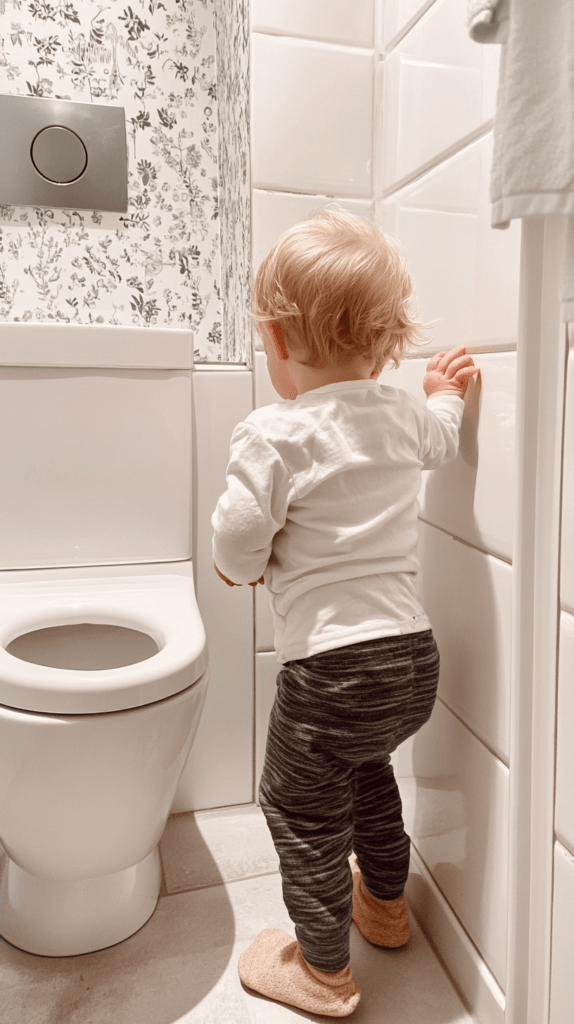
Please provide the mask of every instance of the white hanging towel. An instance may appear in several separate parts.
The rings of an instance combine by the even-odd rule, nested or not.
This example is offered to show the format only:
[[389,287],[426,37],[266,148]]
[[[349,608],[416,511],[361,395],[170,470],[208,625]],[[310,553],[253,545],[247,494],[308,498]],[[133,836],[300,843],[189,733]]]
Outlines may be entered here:
[[493,228],[507,228],[512,218],[558,214],[569,216],[567,250],[563,276],[561,316],[563,320],[574,321],[574,0],[467,0],[467,25],[472,38],[479,43],[503,43],[494,127],[494,147],[490,189]]

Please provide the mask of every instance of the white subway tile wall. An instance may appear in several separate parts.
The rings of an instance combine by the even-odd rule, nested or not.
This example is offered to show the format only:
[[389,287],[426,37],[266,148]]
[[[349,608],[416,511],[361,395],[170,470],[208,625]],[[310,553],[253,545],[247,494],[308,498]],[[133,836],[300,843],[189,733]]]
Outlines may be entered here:
[[[464,415],[459,434],[459,450],[456,459],[434,472],[423,471],[423,482],[419,498],[422,508],[420,517],[464,541],[510,562],[512,552],[513,464],[512,459],[513,445],[515,368],[516,354],[508,353],[482,353],[474,359],[481,370],[479,385],[471,381],[467,391]],[[399,370],[384,369],[380,382],[405,389],[424,404],[426,400],[422,385],[428,358],[405,360]]]
[[425,11],[436,1],[434,0],[386,0],[378,5],[380,14],[379,23],[379,52],[384,53],[386,48],[391,45],[397,36],[406,32],[413,22],[420,18]]
[[556,778],[555,819],[555,836],[574,856],[574,804],[573,795],[574,773],[574,744],[572,740],[574,732],[574,617],[562,608],[560,619],[559,677],[558,694]]
[[489,182],[492,157],[492,136],[491,131],[412,183],[376,203],[378,221],[386,232],[400,241],[408,260],[417,307],[424,322],[438,321],[429,333],[432,338],[432,350],[443,350],[463,343],[474,351],[515,349],[517,333],[521,226],[519,221],[513,221],[507,230],[493,230],[490,224]]
[[374,43],[374,0],[290,0],[251,0],[251,32],[283,35],[311,40],[318,40],[350,46],[373,48]]
[[252,33],[252,184],[254,188],[370,198],[372,187],[373,63],[373,51],[281,36]]
[[557,725],[555,820],[555,864],[553,910],[551,995],[550,1024],[565,1024],[571,1019],[574,1002],[574,974],[572,970],[572,950],[574,946],[574,802],[574,747],[572,741],[574,733],[574,540],[572,534],[572,524],[574,520],[574,357],[573,351],[574,331],[570,324],[570,353],[568,358],[564,429],[560,595],[561,599]]
[[[470,40],[464,24],[464,11],[456,0],[436,0],[390,52],[377,75],[377,108],[381,111],[382,129],[377,132],[375,167],[377,218],[382,227],[402,243],[411,269],[420,318],[426,322],[439,318],[429,350],[445,350],[463,342],[481,368],[481,378],[469,385],[457,459],[436,472],[423,475],[419,550],[422,572],[422,596],[442,655],[439,698],[430,722],[395,757],[401,791],[417,804],[411,838],[437,885],[501,990],[506,984],[506,921],[508,838],[511,608],[515,383],[520,229],[516,224],[507,234],[491,231],[488,189],[492,148],[490,133],[497,65],[490,53]],[[425,361],[413,358],[396,372],[396,383],[421,397]]]
[[436,0],[384,61],[383,74],[378,79],[378,87],[384,90],[384,112],[382,130],[382,151],[379,156],[383,193],[452,148],[493,118],[495,106],[495,88],[498,72],[498,47],[476,45],[470,38],[464,22],[465,9],[459,0]]
[[[406,826],[441,909],[445,935],[433,935],[439,949],[466,950],[464,971],[451,954],[448,966],[484,1024],[503,1022],[506,976],[512,555],[516,357],[521,226],[515,221],[506,232],[490,228],[489,184],[499,49],[470,42],[461,0],[389,0],[376,4],[330,3],[328,19],[324,1],[283,3],[254,0],[252,7],[252,118],[253,274],[267,249],[285,229],[333,201],[380,224],[404,248],[414,282],[416,307],[422,321],[438,320],[424,351],[404,360],[399,370],[384,370],[383,382],[412,391],[424,403],[422,380],[429,354],[464,342],[482,372],[468,388],[458,459],[436,472],[422,475],[419,552],[424,600],[441,652],[441,677],[435,714],[422,731],[397,750],[393,758],[404,802]],[[574,981],[563,950],[574,915],[574,820],[570,796],[574,783],[570,737],[574,729],[574,544],[567,526],[574,515],[574,390],[568,386],[565,430],[561,594],[562,598],[556,817],[556,875],[551,1024],[565,1024],[574,998]],[[260,776],[278,666],[273,648],[273,628],[265,592],[255,592],[255,794]],[[282,401],[271,386],[260,341],[254,331],[254,400],[256,407]],[[432,929],[432,920],[421,902],[416,909]]]
[[574,750],[572,739],[574,732],[574,542],[572,526],[574,517],[574,325],[570,323],[567,365],[563,443],[561,531],[560,556],[560,611],[555,794],[555,866],[553,904],[550,1024],[567,1024],[572,1017],[574,1002],[574,973],[572,969],[572,953],[574,946]]
[[512,565],[461,541],[421,520],[419,540],[419,556],[423,565],[422,600],[429,616],[441,655],[439,697],[497,757],[508,767],[510,756],[510,717],[511,601]]
[[572,523],[574,519],[574,355],[573,349],[574,331],[570,324],[570,351],[568,359],[564,430],[560,592],[561,606],[560,620],[557,728],[555,817],[555,864],[553,908],[551,995],[550,1024],[565,1024],[571,1019],[574,1002],[574,974],[572,970],[572,950],[574,946],[574,802],[574,747],[571,739],[574,734],[574,541],[572,535]]
[[[292,22],[255,21],[262,33],[254,35],[253,144],[253,270],[282,231],[336,199],[341,205],[377,222],[399,241],[407,256],[415,286],[416,307],[423,322],[442,318],[430,334],[425,354],[404,360],[399,370],[384,370],[384,383],[408,389],[424,403],[422,380],[430,353],[465,342],[481,367],[481,381],[469,387],[457,460],[422,481],[419,555],[423,569],[424,599],[443,656],[439,697],[431,722],[394,756],[412,840],[456,918],[478,950],[494,987],[505,985],[512,523],[515,380],[520,227],[492,232],[488,189],[492,146],[490,133],[497,62],[468,40],[459,4],[437,0],[375,71],[374,190],[366,173],[362,176],[363,207],[350,206],[355,195],[347,162],[355,137],[344,130],[339,98],[330,85],[356,67],[343,47],[314,45],[302,51],[300,41],[263,34],[270,31],[299,33]],[[273,648],[273,626],[264,592],[256,593],[255,785],[259,782],[278,666]],[[270,384],[260,343],[257,339],[254,366],[256,407],[281,400]],[[364,131],[364,107],[357,103],[357,76],[351,76],[346,117],[352,111]],[[415,12],[413,5],[395,5],[395,35]],[[330,142],[339,134],[347,143],[333,152]],[[446,555],[450,573],[433,571]],[[304,84],[291,89],[300,68],[304,68]],[[295,100],[287,117],[286,97],[292,92]],[[317,146],[316,126],[320,120],[322,133]]]
[[193,374],[194,400],[193,492],[197,497],[193,512],[194,535],[193,564],[197,598],[205,628],[210,660],[211,675],[202,717],[190,756],[177,790],[172,813],[246,803],[253,799],[253,600],[251,587],[227,587],[215,574],[212,557],[212,537],[211,516],[221,493],[225,490],[225,471],[229,458],[229,446],[232,429],[252,411],[252,372],[247,370],[221,368],[213,371],[203,370]]
[[574,973],[572,969],[572,954],[573,942],[572,923],[574,919],[574,857],[571,852],[563,847],[560,842],[556,841],[554,851],[554,884],[553,907],[552,958],[550,1015],[549,1024],[568,1024],[572,1019],[572,1010],[574,1003]]
[[431,719],[411,741],[412,776],[398,779],[404,806],[410,808],[409,820],[404,820],[407,832],[438,887],[450,905],[503,990],[506,982],[506,938],[509,771],[444,703],[438,699]]
[[[574,532],[571,527],[574,522],[574,387],[571,383],[574,379],[574,325],[570,324],[570,335],[569,354],[567,366],[567,387],[565,399],[564,441],[563,452],[563,472],[562,515],[560,594],[562,609],[574,616]],[[571,779],[571,787],[574,791],[574,773]],[[571,851],[574,852],[574,844]]]

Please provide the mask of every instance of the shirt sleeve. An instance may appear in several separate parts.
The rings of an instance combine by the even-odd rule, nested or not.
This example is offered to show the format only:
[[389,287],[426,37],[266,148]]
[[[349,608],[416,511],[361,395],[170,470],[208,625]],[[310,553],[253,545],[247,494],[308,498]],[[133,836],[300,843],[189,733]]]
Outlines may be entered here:
[[459,443],[459,430],[464,410],[464,400],[456,395],[436,394],[428,398],[424,417],[422,434],[419,451],[419,457],[422,461],[424,470],[433,470],[454,459],[458,453]]
[[233,582],[239,584],[254,582],[264,573],[271,554],[273,538],[285,525],[289,503],[296,495],[292,477],[276,449],[264,438],[254,424],[242,422],[233,430],[230,446],[230,459],[226,472],[227,491],[220,497],[211,519],[213,530],[212,552],[214,561],[220,571]]

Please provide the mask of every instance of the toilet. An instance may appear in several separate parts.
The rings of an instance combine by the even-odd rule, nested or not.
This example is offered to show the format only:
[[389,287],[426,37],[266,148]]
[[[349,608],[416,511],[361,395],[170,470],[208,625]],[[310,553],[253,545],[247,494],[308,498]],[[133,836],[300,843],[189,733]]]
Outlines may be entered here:
[[195,594],[191,549],[192,334],[184,330],[144,331],[127,328],[1,324],[0,333],[0,491],[0,935],[19,949],[42,956],[69,956],[96,951],[126,939],[146,923],[156,906],[162,882],[158,845],[201,718],[210,673],[206,636]]

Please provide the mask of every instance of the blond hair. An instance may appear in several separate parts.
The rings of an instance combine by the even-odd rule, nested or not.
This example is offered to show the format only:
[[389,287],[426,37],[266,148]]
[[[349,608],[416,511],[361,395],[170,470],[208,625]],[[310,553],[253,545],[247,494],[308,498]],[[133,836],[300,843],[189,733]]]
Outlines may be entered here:
[[381,367],[392,358],[397,369],[408,348],[428,344],[420,330],[434,325],[420,323],[410,308],[413,289],[405,258],[396,241],[375,225],[342,209],[328,207],[283,233],[260,263],[252,289],[252,317],[259,332],[258,324],[274,321],[280,324],[290,355],[304,365],[318,368],[345,363],[359,355]]

